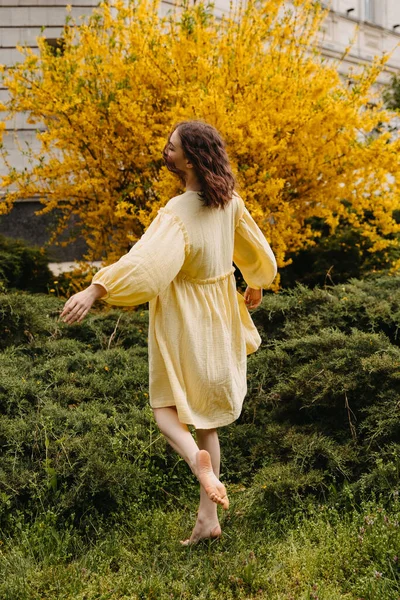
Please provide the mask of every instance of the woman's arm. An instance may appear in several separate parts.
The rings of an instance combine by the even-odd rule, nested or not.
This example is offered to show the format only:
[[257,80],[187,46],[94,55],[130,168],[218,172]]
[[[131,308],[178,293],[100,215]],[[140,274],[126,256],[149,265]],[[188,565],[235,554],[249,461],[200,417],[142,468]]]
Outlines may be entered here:
[[255,300],[256,304],[261,298],[260,289],[267,289],[274,279],[277,273],[277,265],[275,256],[269,244],[264,235],[250,214],[248,210],[244,207],[243,213],[235,230],[233,262],[235,263],[241,272],[248,287],[245,296],[250,296],[250,300]]
[[160,209],[157,216],[137,243],[132,247],[130,251],[113,264],[104,267],[95,274],[89,287],[70,298],[65,305],[60,318],[66,323],[81,322],[90,309],[95,300],[101,298],[107,303],[117,306],[135,306],[148,302],[162,292],[178,274],[184,262],[186,254],[189,250],[189,243],[186,230],[178,217],[164,207]]

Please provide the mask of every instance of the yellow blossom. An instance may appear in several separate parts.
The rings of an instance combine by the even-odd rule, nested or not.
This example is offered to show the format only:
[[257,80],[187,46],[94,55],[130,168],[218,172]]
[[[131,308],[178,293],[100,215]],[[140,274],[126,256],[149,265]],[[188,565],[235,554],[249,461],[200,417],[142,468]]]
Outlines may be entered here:
[[[58,241],[72,216],[80,218],[79,234],[85,238],[89,250],[77,270],[82,274],[80,286],[90,282],[93,272],[85,261],[102,259],[104,264],[114,262],[127,251],[130,243],[137,241],[169,198],[182,191],[176,178],[162,165],[161,152],[173,124],[184,119],[200,118],[211,123],[222,133],[246,205],[272,245],[280,269],[292,261],[287,256],[315,243],[320,234],[311,224],[315,218],[323,219],[332,231],[344,220],[372,242],[372,253],[397,244],[394,234],[400,231],[393,214],[399,209],[400,139],[393,141],[387,131],[368,136],[391,118],[372,89],[390,54],[351,74],[353,85],[339,79],[337,64],[324,63],[318,49],[317,33],[327,13],[315,0],[296,0],[294,10],[286,9],[284,0],[247,1],[230,13],[218,17],[203,2],[173,8],[167,16],[160,17],[158,2],[112,0],[100,3],[89,18],[76,21],[68,14],[68,25],[63,32],[63,52],[53,55],[43,37],[38,37],[39,57],[31,49],[19,47],[24,56],[20,63],[2,70],[1,80],[9,95],[0,129],[22,111],[30,121],[44,124],[29,150],[28,169],[14,170],[3,148],[2,157],[9,168],[0,184],[5,194],[0,213],[9,212],[15,201],[33,196],[41,198],[43,214],[57,210],[60,216],[49,243]],[[78,291],[73,271],[71,275],[71,292]]]

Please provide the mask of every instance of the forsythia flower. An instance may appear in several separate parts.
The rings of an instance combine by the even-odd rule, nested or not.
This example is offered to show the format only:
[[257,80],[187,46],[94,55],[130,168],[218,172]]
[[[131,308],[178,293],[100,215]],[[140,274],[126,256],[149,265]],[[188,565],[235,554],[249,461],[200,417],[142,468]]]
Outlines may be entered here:
[[54,55],[41,36],[38,40],[40,57],[24,48],[25,60],[2,73],[3,85],[8,88],[7,119],[12,119],[18,111],[27,113],[30,122],[44,123],[45,131],[38,131],[39,152],[32,144],[29,169],[17,171],[10,168],[2,183],[7,198],[0,206],[0,213],[10,210],[15,200],[35,196],[42,198],[43,213],[58,210],[61,215],[51,241],[58,239],[72,215],[77,215],[89,249],[86,259],[113,262],[128,250],[129,242],[138,239],[167,200],[180,191],[177,181],[162,164],[161,151],[173,124],[184,119],[201,118],[216,126],[224,137],[243,199],[273,248],[280,268],[288,264],[287,255],[315,242],[321,232],[312,230],[313,217],[322,218],[333,231],[343,219],[372,241],[373,252],[386,247],[400,228],[392,216],[399,207],[399,140],[392,140],[381,126],[392,118],[379,102],[371,109],[372,88],[388,57],[380,58],[357,74],[352,74],[353,86],[340,80],[336,66],[324,64],[318,50],[317,33],[326,13],[314,0],[296,0],[293,10],[285,9],[284,0],[250,0],[219,19],[204,2],[173,9],[166,17],[159,16],[159,4],[147,0],[102,1],[87,20],[77,22],[68,15],[68,27],[64,28],[62,50]]

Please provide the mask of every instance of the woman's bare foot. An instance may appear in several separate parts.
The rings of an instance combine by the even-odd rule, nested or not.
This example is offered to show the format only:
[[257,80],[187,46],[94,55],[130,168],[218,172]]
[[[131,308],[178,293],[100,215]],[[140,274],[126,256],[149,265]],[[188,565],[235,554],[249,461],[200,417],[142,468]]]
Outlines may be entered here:
[[210,500],[221,505],[226,511],[229,507],[229,502],[225,486],[222,484],[216,476],[212,468],[211,458],[209,453],[205,450],[200,450],[196,455],[197,476],[201,484],[204,488]]
[[184,546],[194,545],[200,541],[206,539],[216,539],[220,538],[222,533],[221,528],[217,520],[216,526],[214,518],[211,523],[209,519],[205,521],[200,518],[198,518],[195,526],[189,539],[179,542]]

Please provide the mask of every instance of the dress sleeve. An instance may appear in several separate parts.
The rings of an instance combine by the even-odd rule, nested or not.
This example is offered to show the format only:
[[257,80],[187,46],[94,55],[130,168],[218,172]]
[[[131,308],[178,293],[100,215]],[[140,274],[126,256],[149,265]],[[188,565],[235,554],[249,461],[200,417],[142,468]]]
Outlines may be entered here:
[[157,215],[143,235],[127,254],[123,256],[116,262],[99,270],[92,279],[92,283],[102,285],[107,293],[101,299],[112,305],[125,306],[135,306],[148,302],[162,292],[171,282],[179,272],[185,260],[189,247],[188,236],[185,226],[179,217],[163,207],[159,210]]
[[269,244],[264,235],[245,206],[243,212],[239,220],[235,231],[233,260],[241,272],[246,283],[250,287],[254,289],[261,289],[269,287],[277,273],[277,265],[275,257]]

